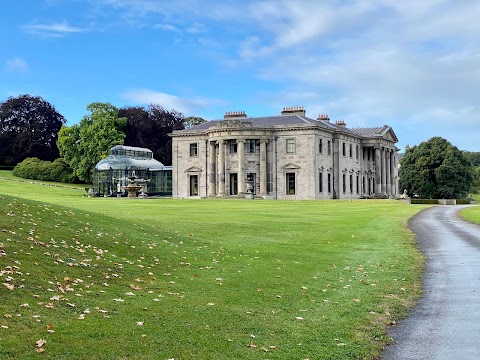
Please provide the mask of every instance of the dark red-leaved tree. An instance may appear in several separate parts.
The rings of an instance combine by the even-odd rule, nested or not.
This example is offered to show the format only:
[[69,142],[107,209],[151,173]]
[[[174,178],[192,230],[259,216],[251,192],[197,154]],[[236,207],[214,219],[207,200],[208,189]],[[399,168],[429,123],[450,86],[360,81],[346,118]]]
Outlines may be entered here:
[[65,118],[60,114],[56,110],[51,104],[40,97],[28,95],[21,95],[17,97],[10,97],[4,102],[0,103],[0,164],[7,165],[15,165],[28,157],[36,157],[42,160],[52,161],[59,157],[59,151],[56,144],[59,130],[66,122]]
[[179,130],[184,128],[183,121],[183,115],[175,110],[168,111],[159,105],[152,104],[147,107],[126,107],[119,110],[119,117],[123,117],[127,118],[127,123],[124,129],[125,136],[124,144],[128,146],[143,147],[152,150],[155,159],[161,162],[165,165],[172,165],[172,159],[171,138],[167,135],[174,130]]

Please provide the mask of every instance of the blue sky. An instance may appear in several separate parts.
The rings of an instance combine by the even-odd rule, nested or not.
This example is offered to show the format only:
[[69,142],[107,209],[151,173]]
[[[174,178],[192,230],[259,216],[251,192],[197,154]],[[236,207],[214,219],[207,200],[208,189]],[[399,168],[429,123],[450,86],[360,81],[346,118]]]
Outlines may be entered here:
[[39,95],[52,104],[72,125],[87,114],[86,106],[92,102],[110,102],[117,107],[154,104],[208,119],[222,118],[225,112],[243,110],[250,116],[276,115],[285,106],[304,106],[309,117],[315,118],[320,114],[328,114],[332,120],[345,120],[348,127],[365,127],[391,125],[399,139],[398,148],[417,144],[434,136],[442,136],[463,150],[480,151],[480,3],[476,0],[269,0],[258,1],[202,0],[0,0],[0,31],[2,38],[0,57],[0,101],[22,94]]

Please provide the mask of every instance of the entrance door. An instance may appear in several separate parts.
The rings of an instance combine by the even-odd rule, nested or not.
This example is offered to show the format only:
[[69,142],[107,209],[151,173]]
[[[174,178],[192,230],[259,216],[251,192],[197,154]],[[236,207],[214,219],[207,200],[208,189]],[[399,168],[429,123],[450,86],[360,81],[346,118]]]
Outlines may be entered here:
[[189,177],[190,183],[190,196],[198,196],[198,175],[190,175],[190,179]]
[[238,177],[236,173],[231,173],[230,176],[230,195],[237,195],[238,193]]

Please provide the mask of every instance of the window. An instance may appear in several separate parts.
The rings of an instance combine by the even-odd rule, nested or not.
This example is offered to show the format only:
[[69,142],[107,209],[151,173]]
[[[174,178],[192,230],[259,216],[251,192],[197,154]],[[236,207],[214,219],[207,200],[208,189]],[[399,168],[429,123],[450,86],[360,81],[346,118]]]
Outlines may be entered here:
[[286,140],[286,152],[289,153],[295,153],[295,139],[293,138],[289,138],[287,139]]
[[231,173],[230,176],[230,195],[237,195],[238,193],[238,175],[235,173]]
[[351,174],[349,177],[349,185],[350,193],[353,193],[353,177]]
[[247,138],[245,148],[246,146],[246,152],[249,153],[255,153],[256,144],[256,140],[248,139]]
[[198,175],[191,175],[190,178],[190,196],[198,196]]
[[346,193],[346,176],[347,175],[343,174],[342,185],[343,193]]
[[359,159],[359,147],[360,146],[356,145],[356,158]]
[[351,159],[353,156],[353,147],[351,143],[349,146],[349,155]]
[[319,192],[322,193],[323,193],[323,174],[321,171],[319,174]]
[[371,159],[370,154],[370,148],[367,148],[368,161],[370,161],[370,157]]
[[323,151],[323,147],[322,140],[320,137],[319,142],[319,153],[322,153]]
[[357,174],[356,179],[356,192],[358,195],[359,191],[359,177]]
[[330,172],[327,176],[327,181],[328,193],[331,193],[331,176]]
[[235,140],[234,140],[230,142],[230,153],[232,154],[237,153],[237,144]]
[[365,190],[365,178],[363,175],[362,180],[362,192],[364,195],[366,191]]
[[289,195],[295,195],[295,173],[286,173],[286,184],[287,190],[286,194]]
[[346,145],[343,141],[342,146],[342,155],[345,156],[346,156]]
[[197,157],[198,155],[198,144],[196,143],[190,143],[190,157]]
[[328,141],[327,145],[328,149],[327,148],[328,152],[328,155],[331,155],[331,141]]

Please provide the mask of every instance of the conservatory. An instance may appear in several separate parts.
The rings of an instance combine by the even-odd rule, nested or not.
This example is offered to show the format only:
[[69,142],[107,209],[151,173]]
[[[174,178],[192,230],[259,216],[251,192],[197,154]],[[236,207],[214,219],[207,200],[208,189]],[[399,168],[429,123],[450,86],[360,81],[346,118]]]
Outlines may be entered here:
[[172,192],[172,167],[164,165],[153,158],[153,153],[150,149],[118,145],[111,148],[109,156],[97,163],[94,170],[93,185],[93,191],[96,196],[127,196],[128,185],[135,183],[139,188],[137,192],[143,196],[171,196]]

